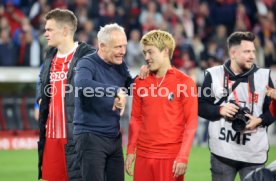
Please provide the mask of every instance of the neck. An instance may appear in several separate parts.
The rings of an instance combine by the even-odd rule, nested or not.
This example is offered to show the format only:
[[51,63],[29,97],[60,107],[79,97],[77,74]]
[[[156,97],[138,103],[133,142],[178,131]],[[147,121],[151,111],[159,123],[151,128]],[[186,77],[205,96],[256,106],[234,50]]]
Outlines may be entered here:
[[105,63],[110,64],[105,58],[104,54],[100,48],[97,53],[98,53],[99,56]]
[[231,61],[230,65],[230,69],[234,72],[232,73],[239,74],[243,73],[243,70],[235,63]]
[[172,67],[169,61],[165,61],[167,62],[169,63],[167,63],[163,66],[158,69],[155,75],[157,76],[155,77],[162,77],[166,75],[168,69],[171,69]]
[[70,40],[71,41],[66,40],[68,41],[65,41],[57,47],[59,55],[60,54],[66,54],[70,52],[74,47],[74,41]]

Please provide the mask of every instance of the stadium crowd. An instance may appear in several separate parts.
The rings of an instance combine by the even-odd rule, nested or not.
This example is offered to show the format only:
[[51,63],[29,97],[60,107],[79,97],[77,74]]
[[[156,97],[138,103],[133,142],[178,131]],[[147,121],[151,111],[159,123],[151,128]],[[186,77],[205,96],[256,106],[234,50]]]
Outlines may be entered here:
[[[42,63],[46,48],[46,40],[44,36],[44,28],[45,24],[44,15],[52,9],[57,8],[66,8],[72,10],[76,15],[78,19],[78,27],[75,38],[78,41],[87,42],[97,49],[97,40],[96,35],[100,27],[110,23],[116,22],[124,27],[128,38],[127,53],[125,59],[129,67],[138,69],[144,62],[143,54],[139,42],[143,34],[153,29],[159,29],[171,32],[176,41],[176,48],[173,55],[172,64],[177,68],[191,76],[200,87],[204,78],[204,70],[210,67],[224,63],[228,59],[226,43],[227,36],[234,31],[250,31],[257,35],[255,40],[256,52],[256,64],[260,67],[264,67],[276,69],[276,2],[273,0],[157,0],[153,1],[149,0],[42,0],[0,0],[0,66],[20,66],[39,67]],[[206,129],[208,122],[199,117],[199,128],[197,134],[197,139],[198,144],[206,143],[207,129]]]
[[226,38],[232,31],[251,31],[257,35],[256,42],[256,49],[257,57],[256,64],[261,67],[266,67],[270,68],[276,64],[276,30],[275,26],[276,14],[276,2],[272,0],[170,0],[157,0],[155,1],[145,0],[56,0],[0,0],[0,66],[24,66],[39,67],[42,62],[42,58],[46,47],[46,41],[44,37],[44,21],[43,17],[50,9],[59,8],[66,8],[72,10],[78,17],[79,25],[75,40],[87,42],[97,48],[96,32],[99,30],[99,27],[109,23],[116,22],[125,28],[128,38],[127,54],[126,59],[129,67],[139,67],[143,63],[143,57],[139,42],[141,35],[153,29],[159,29],[171,32],[177,41],[177,46],[174,55],[172,64],[177,68],[187,73],[195,79],[199,85],[202,79],[200,73],[207,68],[215,65],[222,64],[228,57],[226,49]]

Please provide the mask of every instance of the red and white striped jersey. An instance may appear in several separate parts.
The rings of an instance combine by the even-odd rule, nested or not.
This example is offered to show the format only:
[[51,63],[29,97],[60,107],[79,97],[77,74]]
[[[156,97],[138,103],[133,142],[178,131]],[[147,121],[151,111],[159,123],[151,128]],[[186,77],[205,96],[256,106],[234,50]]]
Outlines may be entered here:
[[54,58],[51,65],[50,74],[50,82],[51,90],[50,88],[51,98],[49,108],[49,112],[47,121],[46,126],[46,137],[49,138],[66,138],[67,136],[66,129],[66,125],[65,104],[64,97],[65,93],[64,92],[67,79],[67,75],[70,63],[73,57],[76,47],[76,45],[74,49],[74,50],[69,53],[65,55],[61,55],[57,54]]

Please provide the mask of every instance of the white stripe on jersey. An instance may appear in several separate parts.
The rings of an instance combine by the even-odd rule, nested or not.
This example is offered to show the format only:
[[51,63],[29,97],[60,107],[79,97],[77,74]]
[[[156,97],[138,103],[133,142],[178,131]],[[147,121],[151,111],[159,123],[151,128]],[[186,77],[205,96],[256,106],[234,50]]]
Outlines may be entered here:
[[[61,83],[61,88],[62,104],[62,119],[63,133],[62,137],[65,138],[66,138],[65,131],[64,132],[65,128],[65,124],[66,126],[65,120],[66,116],[65,118],[65,114],[64,99],[64,95],[65,97],[64,92],[64,86],[65,86],[64,82],[67,83],[63,80],[61,80],[62,84]],[[64,60],[64,62],[66,62],[68,58],[68,54]],[[65,67],[64,68],[64,64],[63,62],[62,72],[63,72]],[[67,78],[66,79],[67,81]]]

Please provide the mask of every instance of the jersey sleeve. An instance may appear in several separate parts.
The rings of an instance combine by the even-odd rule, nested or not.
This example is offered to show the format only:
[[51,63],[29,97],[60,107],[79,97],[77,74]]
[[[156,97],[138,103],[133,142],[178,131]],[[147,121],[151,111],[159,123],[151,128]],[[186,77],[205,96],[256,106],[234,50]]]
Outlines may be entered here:
[[196,87],[195,83],[191,80],[189,80],[187,84],[187,90],[182,96],[182,101],[185,115],[183,121],[185,126],[182,138],[182,142],[180,150],[177,156],[175,161],[178,162],[186,163],[188,162],[188,158],[193,141],[194,137],[198,124],[198,103]]
[[134,154],[136,149],[139,132],[142,125],[142,121],[141,108],[142,108],[141,103],[141,98],[138,94],[138,92],[137,90],[139,86],[137,85],[138,83],[137,79],[136,79],[133,86],[133,94],[132,109],[130,121],[129,130],[128,145],[127,150],[127,154]]

